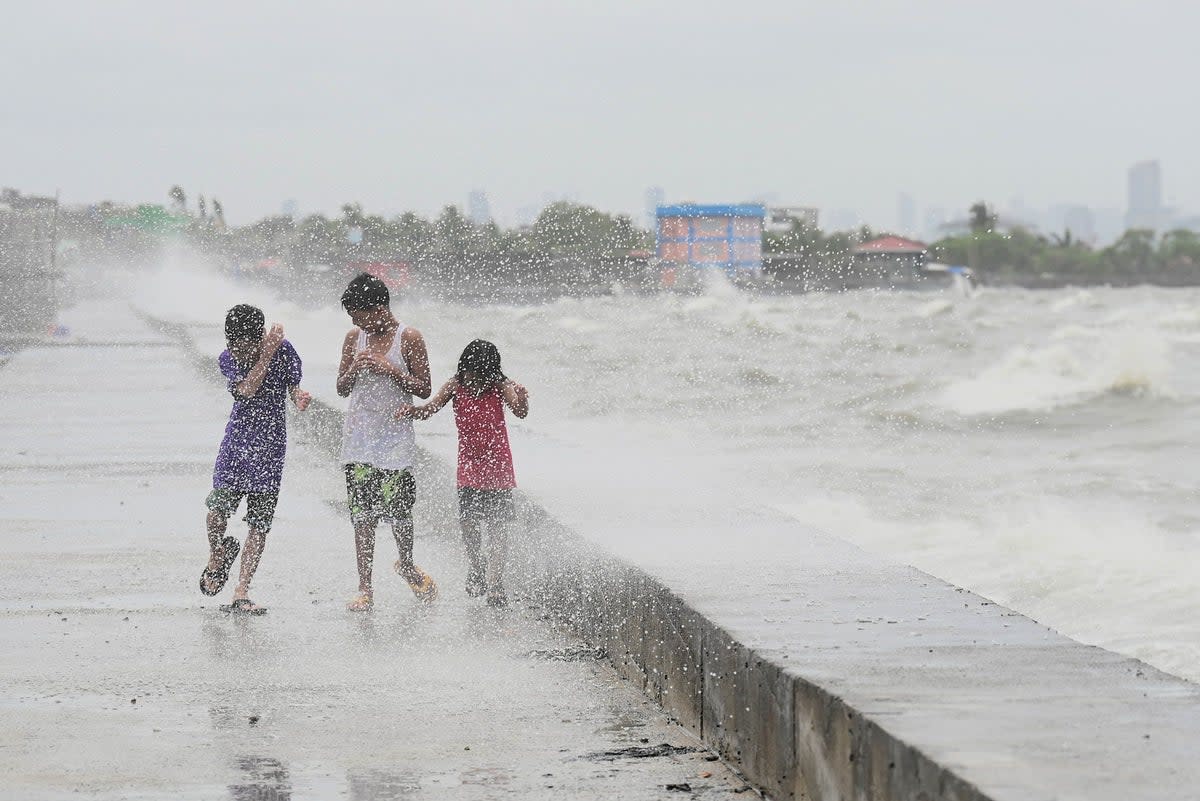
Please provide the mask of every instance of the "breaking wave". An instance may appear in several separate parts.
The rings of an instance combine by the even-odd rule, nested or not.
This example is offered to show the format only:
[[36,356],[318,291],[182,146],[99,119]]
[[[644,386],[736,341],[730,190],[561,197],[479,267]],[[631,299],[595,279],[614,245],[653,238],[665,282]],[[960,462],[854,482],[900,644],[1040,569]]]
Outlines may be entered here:
[[942,407],[963,415],[981,415],[1031,411],[1044,411],[1085,402],[1108,395],[1171,397],[1168,381],[1170,372],[1169,343],[1162,335],[1148,331],[1129,329],[1102,333],[1076,326],[1055,331],[1047,344],[1036,346],[1023,345],[1010,350],[1000,362],[973,377],[951,383],[937,400]]

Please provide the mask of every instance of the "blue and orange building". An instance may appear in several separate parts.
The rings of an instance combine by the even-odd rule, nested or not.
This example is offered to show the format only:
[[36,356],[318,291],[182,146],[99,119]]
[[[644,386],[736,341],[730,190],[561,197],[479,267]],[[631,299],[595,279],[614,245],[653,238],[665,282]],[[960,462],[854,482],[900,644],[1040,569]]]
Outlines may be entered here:
[[762,237],[766,207],[756,204],[712,205],[683,204],[658,206],[656,212],[656,238],[658,259],[674,265],[706,269],[720,269],[730,275],[748,272],[758,274],[762,267]]

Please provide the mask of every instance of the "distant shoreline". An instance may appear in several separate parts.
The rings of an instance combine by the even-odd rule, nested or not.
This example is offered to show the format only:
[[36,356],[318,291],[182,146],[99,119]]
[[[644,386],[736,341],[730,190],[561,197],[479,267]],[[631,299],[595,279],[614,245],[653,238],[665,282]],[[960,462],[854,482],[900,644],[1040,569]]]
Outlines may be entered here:
[[1200,271],[1186,270],[1188,271],[1164,271],[1141,274],[1095,276],[1044,274],[1040,276],[1006,275],[991,276],[985,273],[982,277],[983,285],[995,287],[1033,289],[1059,289],[1073,287],[1096,287],[1129,288],[1141,286],[1153,286],[1163,288],[1179,288],[1200,287]]

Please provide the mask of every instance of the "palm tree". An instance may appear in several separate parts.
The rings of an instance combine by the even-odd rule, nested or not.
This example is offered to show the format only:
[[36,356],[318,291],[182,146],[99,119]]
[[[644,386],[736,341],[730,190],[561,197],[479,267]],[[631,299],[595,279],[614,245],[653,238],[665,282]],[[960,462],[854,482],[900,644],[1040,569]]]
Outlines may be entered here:
[[970,206],[968,222],[971,232],[975,234],[992,233],[996,227],[997,216],[984,201],[979,201]]

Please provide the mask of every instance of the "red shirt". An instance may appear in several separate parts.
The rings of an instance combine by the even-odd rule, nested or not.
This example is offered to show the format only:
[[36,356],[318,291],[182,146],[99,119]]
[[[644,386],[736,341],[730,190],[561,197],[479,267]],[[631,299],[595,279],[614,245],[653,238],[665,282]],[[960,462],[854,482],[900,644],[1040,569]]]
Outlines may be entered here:
[[479,396],[461,384],[454,393],[453,402],[458,439],[457,486],[486,490],[512,489],[516,487],[512,458],[505,420],[503,402],[499,386],[493,386]]

